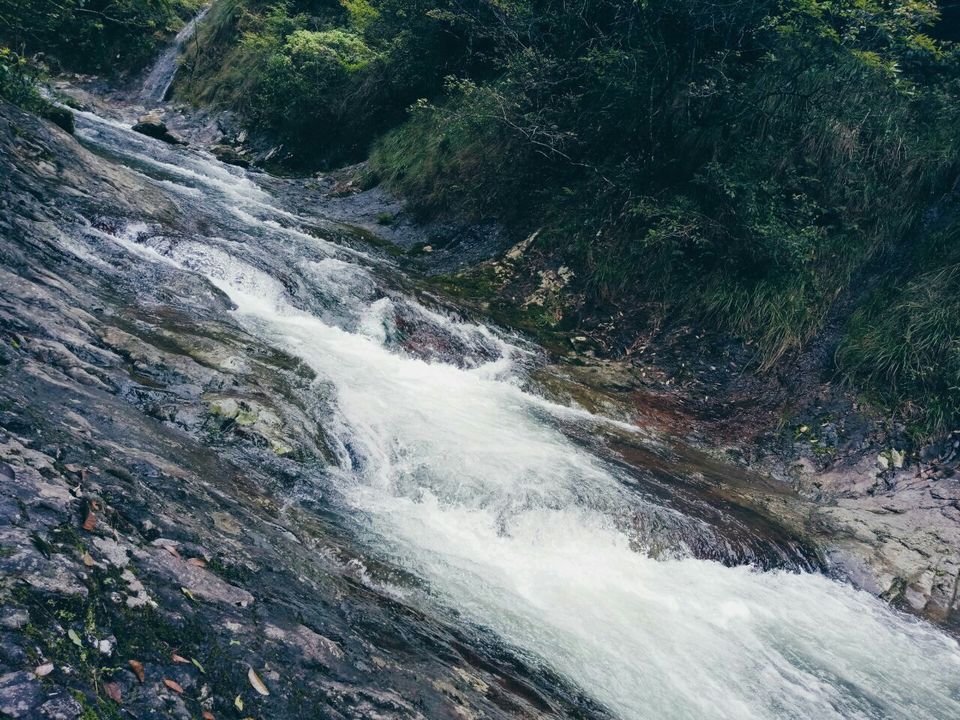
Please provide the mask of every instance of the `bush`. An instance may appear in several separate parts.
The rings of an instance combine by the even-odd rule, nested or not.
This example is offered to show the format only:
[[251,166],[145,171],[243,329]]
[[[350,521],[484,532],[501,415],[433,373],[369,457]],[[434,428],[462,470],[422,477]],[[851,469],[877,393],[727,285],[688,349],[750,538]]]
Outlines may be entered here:
[[269,4],[251,0],[226,0],[215,5],[199,33],[195,51],[186,56],[186,71],[179,76],[177,92],[194,101],[238,109],[253,125],[281,141],[299,169],[331,166],[364,159],[373,139],[405,120],[408,106],[419,98],[441,92],[446,74],[479,68],[483,63],[465,40],[466,30],[458,19],[437,10],[435,3],[415,1],[322,0]]
[[406,125],[380,141],[371,156],[376,172],[426,210],[457,206],[526,224],[525,231],[547,224],[556,251],[581,269],[587,291],[599,301],[624,304],[649,299],[759,342],[764,367],[800,347],[818,330],[834,298],[875,252],[904,236],[956,170],[953,108],[956,95],[944,85],[956,75],[949,49],[922,35],[922,27],[935,17],[933,4],[913,1],[893,9],[878,3],[742,3],[722,7],[700,0],[629,4],[608,0],[591,0],[575,7],[547,0],[533,4],[499,4],[499,76],[494,82],[450,82],[445,102],[418,111]]
[[35,62],[31,62],[5,47],[0,46],[0,98],[47,118],[69,133],[74,132],[74,119],[70,111],[52,104],[41,95],[39,88],[45,69]]
[[378,105],[368,97],[375,93],[380,73],[377,67],[378,55],[356,34],[338,29],[319,31],[297,29],[284,38],[247,37],[251,52],[263,54],[265,65],[262,75],[251,87],[251,118],[256,125],[272,129],[289,149],[316,162],[321,152],[327,156],[321,162],[329,164],[349,159],[364,152],[370,136],[369,125],[375,121],[368,108]]
[[0,97],[23,108],[37,110],[43,103],[38,87],[38,83],[42,73],[41,68],[8,48],[0,46]]

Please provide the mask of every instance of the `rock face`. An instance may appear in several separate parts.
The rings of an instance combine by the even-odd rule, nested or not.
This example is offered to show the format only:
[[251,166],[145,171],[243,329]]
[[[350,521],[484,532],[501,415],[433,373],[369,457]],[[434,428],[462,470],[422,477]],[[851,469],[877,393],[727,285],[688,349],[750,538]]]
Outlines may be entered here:
[[818,498],[807,528],[828,549],[833,566],[847,575],[858,585],[906,610],[956,629],[960,628],[960,485],[954,477],[940,477],[915,464],[900,468],[883,466],[873,458],[867,457],[857,463],[817,472],[804,462],[794,466],[793,477],[801,492]]
[[[685,435],[690,444],[723,461],[726,468],[715,476],[719,492],[804,537],[822,551],[828,571],[902,609],[944,626],[955,634],[960,632],[960,475],[955,468],[960,440],[951,440],[946,447],[926,449],[910,455],[888,439],[822,465],[799,451],[825,445],[838,431],[828,422],[817,428],[800,425],[792,449],[760,447],[746,434],[727,447],[710,444],[712,427],[704,428],[703,417],[685,406],[683,392],[670,394],[644,389],[644,376],[652,377],[656,368],[650,364],[642,370],[630,362],[580,356],[576,366],[566,365],[561,370],[578,385],[566,385],[565,392],[576,386],[582,391],[569,397],[592,411],[617,416],[619,403],[640,415],[650,427],[664,428],[672,435]],[[761,478],[773,478],[778,489],[763,485]],[[815,445],[809,442],[813,429],[820,430]],[[740,467],[732,472],[728,462],[735,459]]]
[[133,130],[147,136],[172,144],[188,144],[178,136],[170,131],[159,115],[155,113],[150,113],[139,118],[137,123],[133,126]]

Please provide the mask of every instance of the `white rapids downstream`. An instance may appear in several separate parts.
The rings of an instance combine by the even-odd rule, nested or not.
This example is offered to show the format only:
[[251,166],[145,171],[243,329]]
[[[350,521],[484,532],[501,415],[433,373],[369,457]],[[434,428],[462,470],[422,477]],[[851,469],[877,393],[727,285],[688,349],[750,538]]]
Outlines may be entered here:
[[[614,422],[550,402],[522,389],[530,350],[496,330],[446,317],[395,291],[384,291],[382,278],[396,272],[386,262],[304,232],[318,219],[297,216],[257,183],[257,175],[220,164],[204,152],[166,146],[92,114],[78,114],[78,134],[89,147],[114,157],[159,185],[185,214],[202,213],[218,221],[204,236],[174,236],[158,226],[133,225],[111,240],[143,262],[165,264],[171,272],[200,273],[232,300],[234,319],[254,336],[302,360],[317,372],[316,388],[329,409],[324,421],[335,443],[337,485],[362,541],[384,558],[425,581],[422,589],[396,588],[399,600],[462,624],[484,628],[530,662],[549,667],[620,718],[676,718],[944,719],[960,717],[960,650],[956,641],[932,626],[894,611],[874,597],[817,573],[761,570],[691,558],[680,545],[655,559],[642,551],[649,537],[635,536],[630,517],[661,515],[697,534],[699,525],[631,490],[621,471],[574,440],[564,429],[601,430]],[[413,316],[450,340],[448,355],[425,357],[403,347],[397,319]]]

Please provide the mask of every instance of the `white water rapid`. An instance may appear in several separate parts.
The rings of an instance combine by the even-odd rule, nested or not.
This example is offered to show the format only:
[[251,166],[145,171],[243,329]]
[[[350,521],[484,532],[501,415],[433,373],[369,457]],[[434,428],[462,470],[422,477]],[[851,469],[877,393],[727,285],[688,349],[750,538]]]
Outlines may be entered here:
[[[234,317],[251,334],[301,359],[317,373],[316,389],[328,408],[322,422],[335,442],[337,487],[362,544],[425,581],[423,589],[395,588],[402,601],[455,622],[487,629],[529,661],[552,669],[618,717],[634,719],[769,718],[943,720],[960,717],[960,650],[956,641],[925,623],[897,613],[872,596],[818,574],[731,567],[687,556],[683,543],[671,540],[672,552],[655,559],[641,551],[651,537],[635,532],[637,518],[654,519],[644,527],[680,528],[675,537],[712,536],[704,523],[646,498],[620,470],[571,439],[567,428],[599,433],[612,422],[550,402],[521,389],[529,352],[496,331],[430,311],[398,292],[385,290],[381,278],[395,272],[388,265],[302,231],[316,222],[288,212],[248,174],[194,150],[169,147],[89,114],[80,114],[77,132],[89,146],[102,149],[155,180],[186,214],[201,213],[217,221],[201,236],[172,236],[159,227],[133,226],[111,240],[139,259],[204,276],[235,303]],[[456,348],[455,356],[423,357],[405,348],[397,319],[414,317]]]

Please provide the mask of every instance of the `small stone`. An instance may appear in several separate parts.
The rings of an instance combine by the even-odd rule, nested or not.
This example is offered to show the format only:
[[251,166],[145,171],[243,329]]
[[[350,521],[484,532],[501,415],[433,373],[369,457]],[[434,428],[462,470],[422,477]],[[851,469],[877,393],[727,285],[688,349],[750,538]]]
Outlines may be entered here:
[[215,527],[219,530],[228,534],[237,535],[241,533],[241,527],[234,517],[228,513],[224,512],[213,512],[211,515]]
[[892,449],[890,453],[890,461],[893,467],[897,469],[903,468],[905,460],[905,454],[901,451],[896,449]]
[[8,629],[15,630],[20,629],[28,624],[30,620],[29,615],[25,610],[13,610],[3,615],[0,619],[0,626]]
[[45,702],[40,708],[42,716],[50,720],[74,720],[79,717],[83,712],[82,706],[73,698],[67,695],[60,695]]

